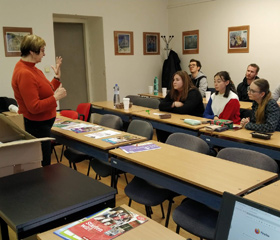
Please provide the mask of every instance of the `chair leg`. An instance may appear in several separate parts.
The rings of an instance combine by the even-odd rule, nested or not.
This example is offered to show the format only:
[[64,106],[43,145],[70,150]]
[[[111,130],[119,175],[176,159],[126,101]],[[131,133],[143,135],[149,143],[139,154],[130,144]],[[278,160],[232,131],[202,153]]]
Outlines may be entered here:
[[53,147],[53,151],[55,155],[57,162],[59,163],[58,157],[54,146]]
[[128,183],[128,181],[126,173],[124,173],[125,178],[127,185]]
[[90,165],[90,160],[89,162],[87,174],[88,177],[89,175],[91,166]]
[[130,197],[128,205],[130,208],[132,201],[132,199]]
[[173,199],[170,199],[169,202],[167,214],[165,225],[165,227],[169,228],[168,227],[169,221],[171,210],[172,205],[173,201]]
[[176,229],[176,233],[179,234],[180,230],[180,227],[177,223]]
[[151,215],[151,207],[145,205],[146,213],[147,217],[152,218]]
[[60,159],[60,162],[62,162],[63,155],[65,146],[64,144],[62,147]]
[[75,169],[77,172],[77,168],[75,163],[73,162],[74,171]]
[[163,206],[162,202],[160,205],[161,207],[162,215],[162,219],[166,218],[165,217]]

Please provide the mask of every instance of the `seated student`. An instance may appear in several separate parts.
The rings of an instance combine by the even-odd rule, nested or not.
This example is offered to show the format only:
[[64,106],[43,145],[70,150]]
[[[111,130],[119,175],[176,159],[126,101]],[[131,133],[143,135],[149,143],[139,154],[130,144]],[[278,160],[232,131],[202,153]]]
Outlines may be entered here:
[[251,118],[243,118],[241,121],[241,126],[247,128],[245,129],[261,132],[271,132],[280,130],[280,109],[277,104],[275,100],[271,98],[271,93],[269,89],[269,84],[267,80],[263,79],[258,79],[253,82],[248,89],[249,98],[253,101],[252,110],[253,113]]
[[177,71],[173,76],[173,82],[171,88],[169,92],[159,105],[159,110],[169,112],[181,114],[187,114],[197,116],[202,116],[204,111],[204,107],[201,94],[197,88],[193,84],[188,75],[185,71]]
[[272,94],[272,98],[276,101],[277,101],[278,106],[280,107],[280,102],[278,101],[280,97],[280,85],[279,85]]
[[203,98],[204,96],[205,98],[205,92],[207,91],[208,85],[207,78],[203,73],[201,70],[202,67],[200,61],[193,59],[191,59],[188,66],[191,73],[190,75],[189,75],[193,83],[199,90]]
[[212,94],[207,104],[203,117],[216,120],[217,119],[221,119],[232,120],[236,124],[240,124],[240,106],[238,97],[236,93],[235,87],[230,77],[228,72],[222,71],[217,73],[214,77],[214,85],[216,92]]
[[[193,84],[188,74],[184,71],[177,71],[173,76],[173,80],[172,84],[171,89],[165,98],[161,102],[159,105],[159,110],[169,112],[180,114],[187,114],[201,117],[204,111],[204,107],[201,94],[197,88]],[[162,130],[156,130],[158,142],[165,142],[170,133]]]
[[254,80],[259,78],[257,75],[260,69],[258,65],[253,63],[247,67],[247,68],[245,76],[243,80],[237,87],[237,91],[239,99],[239,101],[244,101],[251,102],[251,100],[249,98],[247,91],[247,89]]

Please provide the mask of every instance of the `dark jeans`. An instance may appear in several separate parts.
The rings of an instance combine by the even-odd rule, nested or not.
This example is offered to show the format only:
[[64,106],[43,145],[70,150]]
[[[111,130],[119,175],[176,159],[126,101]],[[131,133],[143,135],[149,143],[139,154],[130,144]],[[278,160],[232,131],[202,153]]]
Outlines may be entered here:
[[[26,118],[24,118],[25,128],[26,131],[32,135],[37,138],[50,137],[51,133],[51,129],[55,120],[55,118],[43,121],[33,121]],[[51,161],[51,141],[43,141],[42,143],[41,141],[42,153],[43,155],[42,166],[45,166],[50,165]]]

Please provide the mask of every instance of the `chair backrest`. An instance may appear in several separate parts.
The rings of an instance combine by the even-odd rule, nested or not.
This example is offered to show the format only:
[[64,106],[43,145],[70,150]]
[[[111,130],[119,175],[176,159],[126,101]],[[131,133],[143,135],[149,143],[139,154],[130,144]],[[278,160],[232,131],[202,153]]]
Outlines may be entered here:
[[137,100],[138,99],[141,97],[137,95],[127,95],[126,98],[130,98],[130,102],[132,102],[135,106],[135,103]]
[[209,153],[209,147],[207,143],[199,137],[183,133],[173,133],[167,138],[166,143],[171,145],[179,147],[193,151],[200,153],[207,154]]
[[151,123],[143,120],[138,120],[136,119],[131,121],[128,127],[127,132],[144,137],[145,137],[149,140],[151,140],[153,136],[153,127]]
[[158,109],[159,103],[160,105],[160,100],[156,98],[147,98],[141,97],[137,99],[132,103],[135,105],[146,107],[152,108],[154,109]]
[[239,148],[232,148],[228,147],[230,148],[225,148],[219,151],[217,155],[217,157],[227,160],[242,164],[260,169],[265,170],[276,173],[278,172],[278,165],[275,160],[268,156],[262,153],[256,151]]
[[91,111],[91,104],[89,103],[80,103],[77,107],[76,111],[77,111],[80,116],[79,117],[80,120],[83,120],[88,122],[90,121]]
[[112,128],[118,130],[122,130],[123,125],[123,121],[122,120],[119,116],[111,114],[104,114],[101,118],[101,119],[99,124],[106,127]]
[[60,110],[60,115],[65,116],[63,117],[67,117],[73,119],[78,119],[78,112],[73,110],[62,110],[61,112]]

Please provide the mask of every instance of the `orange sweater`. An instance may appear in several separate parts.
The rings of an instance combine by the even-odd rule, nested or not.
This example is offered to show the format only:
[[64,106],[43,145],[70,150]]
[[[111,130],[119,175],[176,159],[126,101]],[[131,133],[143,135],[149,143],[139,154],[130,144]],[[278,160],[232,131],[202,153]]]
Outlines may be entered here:
[[53,79],[51,83],[44,75],[42,71],[35,67],[35,63],[26,62],[21,59],[15,66],[12,78],[12,85],[14,92],[15,99],[16,99],[19,106],[19,113],[22,113],[24,117],[30,120],[37,121],[41,121],[48,120],[56,116],[56,101],[54,97],[54,91],[59,87],[60,83],[57,79]]

